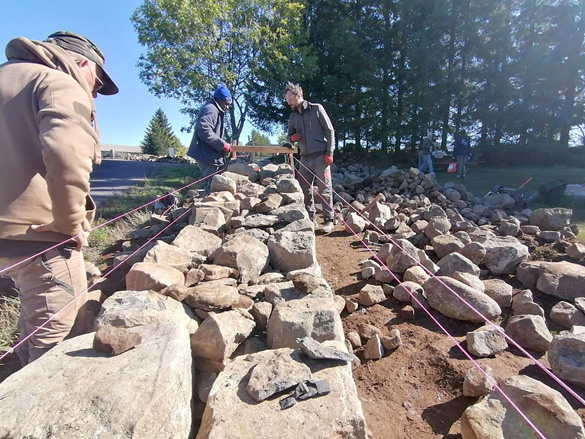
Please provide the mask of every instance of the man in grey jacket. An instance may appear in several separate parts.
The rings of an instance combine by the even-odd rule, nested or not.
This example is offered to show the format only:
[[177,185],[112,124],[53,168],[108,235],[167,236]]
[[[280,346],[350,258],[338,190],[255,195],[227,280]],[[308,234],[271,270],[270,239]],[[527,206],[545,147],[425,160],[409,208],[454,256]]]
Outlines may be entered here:
[[305,196],[305,205],[311,219],[315,222],[315,205],[312,187],[316,183],[319,191],[323,197],[322,203],[324,216],[323,232],[330,233],[333,229],[334,215],[331,176],[331,166],[333,162],[334,140],[334,128],[325,110],[321,104],[313,103],[304,100],[302,88],[297,84],[288,83],[285,90],[285,99],[293,111],[288,122],[288,136],[291,142],[297,142],[301,157],[299,171],[299,180]]
[[[232,97],[230,92],[224,85],[215,90],[213,97],[204,104],[199,111],[194,134],[187,155],[195,159],[201,171],[203,177],[207,177],[218,171],[226,168],[227,164],[225,159],[231,152],[231,145],[223,139],[225,128],[225,114],[228,110],[232,102]],[[205,180],[205,195],[209,195],[211,187],[211,177]]]

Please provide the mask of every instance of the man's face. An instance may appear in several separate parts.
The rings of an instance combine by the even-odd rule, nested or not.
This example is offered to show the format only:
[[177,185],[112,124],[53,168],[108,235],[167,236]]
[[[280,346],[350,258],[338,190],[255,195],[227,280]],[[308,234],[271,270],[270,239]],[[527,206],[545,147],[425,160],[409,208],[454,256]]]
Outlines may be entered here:
[[85,78],[88,84],[92,90],[92,96],[96,99],[98,91],[104,86],[103,80],[99,77],[100,73],[95,63],[90,62],[85,59],[78,64],[84,73]]
[[303,102],[303,98],[299,95],[294,93],[291,91],[287,91],[285,97],[285,99],[288,105],[294,110]]
[[218,99],[217,102],[222,111],[226,111],[230,108],[231,104],[232,103],[222,99]]

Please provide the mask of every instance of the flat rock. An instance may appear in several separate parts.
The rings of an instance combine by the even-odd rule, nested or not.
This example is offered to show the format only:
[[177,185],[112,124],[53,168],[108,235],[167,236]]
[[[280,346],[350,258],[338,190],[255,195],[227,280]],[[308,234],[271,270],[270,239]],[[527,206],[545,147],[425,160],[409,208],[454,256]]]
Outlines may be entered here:
[[354,355],[338,349],[333,348],[317,341],[310,337],[306,337],[301,339],[296,339],[302,351],[311,359],[316,360],[321,360],[325,359],[332,360],[336,360],[348,362],[354,361],[357,357]]
[[194,333],[198,327],[198,321],[193,312],[189,307],[174,299],[153,291],[134,291],[124,290],[115,293],[105,300],[94,324],[96,331],[100,326],[107,325],[118,327],[129,328],[154,323],[160,323],[173,322],[186,327],[189,333]]
[[130,330],[141,337],[142,343],[133,349],[112,357],[92,349],[94,333],[65,340],[39,359],[12,375],[0,384],[0,437],[8,439],[36,438],[115,439],[162,439],[188,438],[191,430],[192,365],[188,331],[177,324],[157,324],[138,327]]
[[332,391],[327,395],[299,402],[289,409],[282,410],[279,404],[279,398],[270,398],[259,403],[247,393],[246,388],[250,371],[259,363],[282,352],[292,353],[291,349],[284,348],[276,351],[266,351],[239,357],[226,366],[225,370],[220,373],[209,394],[206,408],[201,423],[197,439],[224,439],[233,436],[236,431],[238,439],[296,439],[300,438],[323,439],[341,438],[350,439],[366,439],[367,435],[364,417],[353,378],[350,365],[342,365],[338,362],[323,360],[306,360],[314,380],[328,380]]
[[246,389],[249,395],[253,397],[256,401],[260,402],[275,394],[295,386],[299,383],[311,379],[311,370],[301,359],[298,351],[289,352],[288,350],[276,350],[272,356],[267,355],[260,358],[257,364],[251,371],[249,380]]

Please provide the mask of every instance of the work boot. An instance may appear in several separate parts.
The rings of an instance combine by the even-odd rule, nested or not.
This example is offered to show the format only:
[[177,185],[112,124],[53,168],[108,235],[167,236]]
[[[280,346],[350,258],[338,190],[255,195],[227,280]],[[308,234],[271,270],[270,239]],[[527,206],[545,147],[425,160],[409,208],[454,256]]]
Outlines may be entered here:
[[327,234],[332,232],[334,227],[333,220],[326,220],[323,226],[323,231],[326,235]]

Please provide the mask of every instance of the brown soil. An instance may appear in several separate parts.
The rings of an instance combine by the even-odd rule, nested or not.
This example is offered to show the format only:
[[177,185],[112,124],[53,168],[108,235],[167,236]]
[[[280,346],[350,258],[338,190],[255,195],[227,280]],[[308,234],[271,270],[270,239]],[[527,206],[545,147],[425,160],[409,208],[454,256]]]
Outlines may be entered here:
[[[349,315],[342,313],[344,331],[348,332],[357,329],[361,323],[372,324],[386,332],[395,327],[401,332],[403,345],[376,361],[365,361],[360,348],[355,352],[362,361],[360,365],[354,368],[354,376],[371,437],[378,439],[461,439],[459,420],[464,410],[476,402],[477,398],[465,397],[462,393],[462,384],[467,371],[475,366],[426,313],[418,312],[414,320],[404,321],[398,316],[403,304],[389,297],[384,303],[361,309]],[[337,225],[333,233],[326,235],[317,230],[317,256],[323,272],[335,293],[344,297],[355,297],[366,283],[377,283],[372,280],[360,280],[360,262],[369,258],[371,254],[363,249],[357,238],[348,235],[341,225]],[[475,359],[484,368],[490,366],[499,384],[516,374],[524,374],[540,380],[561,392],[585,420],[585,408],[516,348],[512,347],[492,358]],[[433,315],[453,337],[461,347],[465,349],[465,333],[482,325],[457,321],[434,313]],[[555,301],[534,297],[547,313]],[[548,367],[546,356],[531,353],[541,363]],[[545,252],[550,260],[555,249],[550,249]],[[585,391],[576,389],[581,397],[585,397]]]

